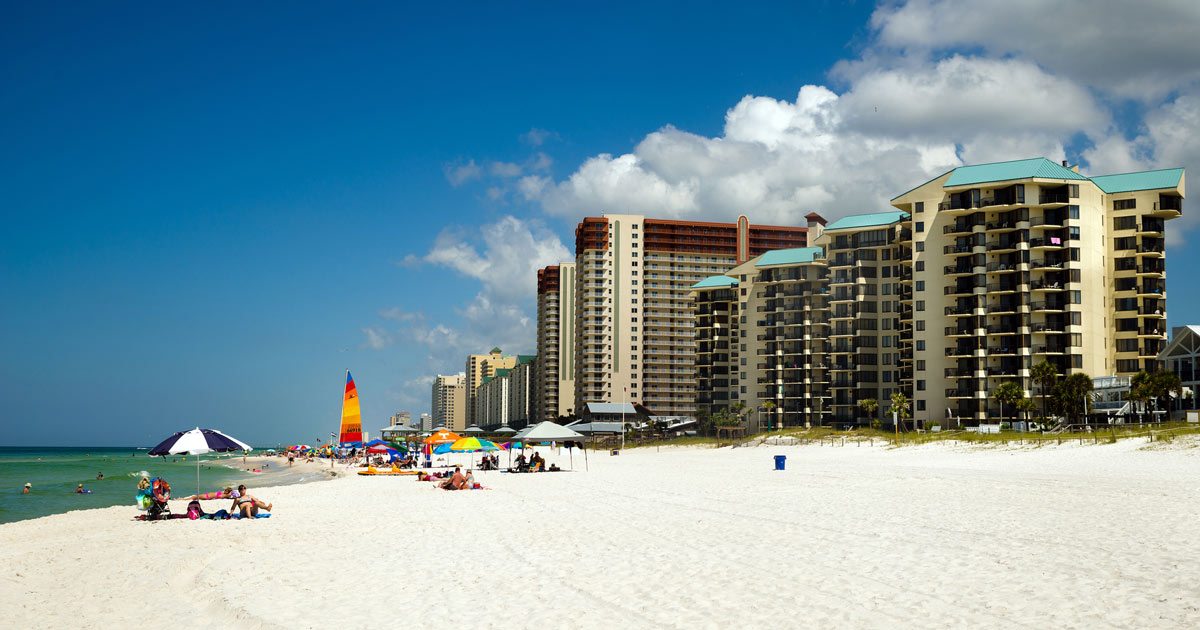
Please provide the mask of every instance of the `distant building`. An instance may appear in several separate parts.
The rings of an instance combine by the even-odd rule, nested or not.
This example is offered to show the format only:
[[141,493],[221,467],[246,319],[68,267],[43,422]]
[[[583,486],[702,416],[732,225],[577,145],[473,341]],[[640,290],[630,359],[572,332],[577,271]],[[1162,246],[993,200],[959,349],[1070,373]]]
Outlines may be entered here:
[[466,396],[465,420],[470,421],[466,424],[477,423],[478,412],[476,401],[477,390],[485,378],[494,377],[499,369],[510,369],[516,365],[517,358],[512,356],[503,356],[499,347],[492,349],[490,353],[485,355],[469,355],[466,361],[465,378]]
[[407,411],[400,411],[390,417],[390,426],[411,426],[411,413]]
[[420,416],[418,425],[414,425],[415,428],[419,428],[423,431],[430,431],[433,427],[433,420],[431,414],[427,413],[422,413]]
[[494,430],[506,426],[519,429],[529,424],[533,405],[533,370],[535,362],[535,355],[518,355],[514,368],[497,370],[495,376],[485,377],[477,391],[476,402],[477,414],[472,423],[484,429]]
[[556,419],[574,412],[575,378],[575,316],[576,266],[574,262],[565,262],[554,266],[545,267],[537,272],[537,359],[534,368],[534,401],[531,420],[535,422]]
[[452,430],[461,430],[466,428],[466,411],[467,399],[465,379],[465,375],[461,373],[456,375],[438,375],[432,386],[432,426],[443,426]]

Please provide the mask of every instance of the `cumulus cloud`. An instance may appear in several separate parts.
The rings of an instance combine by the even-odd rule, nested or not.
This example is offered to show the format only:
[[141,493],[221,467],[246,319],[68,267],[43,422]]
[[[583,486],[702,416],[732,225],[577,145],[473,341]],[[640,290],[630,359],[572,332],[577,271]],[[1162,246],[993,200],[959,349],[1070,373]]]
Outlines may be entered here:
[[509,162],[492,162],[489,166],[490,173],[495,176],[509,178],[519,176],[524,171],[521,165]]
[[1084,0],[1064,0],[1048,3],[1037,0],[913,0],[900,4],[884,3],[873,14],[870,25],[876,34],[876,45],[887,50],[874,52],[867,57],[884,58],[889,50],[906,55],[926,56],[953,49],[983,49],[991,57],[1013,57],[1032,60],[1058,76],[1122,98],[1155,101],[1181,86],[1200,80],[1200,47],[1189,44],[1200,30],[1200,4],[1190,0],[1155,0],[1097,3]]
[[536,289],[536,269],[573,258],[573,254],[554,233],[539,222],[524,220],[505,215],[499,222],[480,227],[476,238],[478,245],[468,240],[471,236],[458,229],[446,229],[435,239],[433,247],[423,258],[425,262],[450,268],[465,276],[480,280],[485,296],[499,298],[505,303],[532,297]]
[[[516,182],[515,195],[541,205],[549,214],[568,218],[607,212],[630,212],[662,217],[728,220],[745,213],[754,222],[800,224],[805,213],[817,211],[830,218],[889,208],[888,199],[957,165],[1040,156],[1083,163],[1095,173],[1187,165],[1200,155],[1200,108],[1194,95],[1200,94],[1200,47],[1183,45],[1199,27],[1200,4],[1160,2],[1115,6],[1111,12],[1074,0],[1049,6],[1029,0],[1001,3],[978,0],[915,0],[904,4],[883,3],[872,16],[869,37],[858,58],[841,61],[830,71],[834,86],[806,85],[790,100],[749,94],[727,110],[722,133],[710,138],[668,125],[647,135],[628,153],[590,156],[562,180],[545,173],[527,173]],[[1127,109],[1113,105],[1125,97],[1139,100],[1148,113],[1132,131]]]
[[482,173],[481,169],[472,158],[466,164],[443,164],[443,171],[448,182],[454,187],[458,187],[472,180],[479,179]]
[[403,323],[407,323],[417,321],[424,319],[423,314],[407,312],[397,306],[382,310],[378,313],[380,317]]

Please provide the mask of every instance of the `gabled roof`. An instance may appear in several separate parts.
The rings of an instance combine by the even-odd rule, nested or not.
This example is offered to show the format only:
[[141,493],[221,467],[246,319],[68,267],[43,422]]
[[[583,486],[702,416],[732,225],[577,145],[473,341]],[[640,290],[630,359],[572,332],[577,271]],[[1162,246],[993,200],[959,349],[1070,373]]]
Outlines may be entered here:
[[899,210],[875,213],[855,215],[841,218],[826,226],[825,232],[837,230],[889,225],[909,217],[908,213]]
[[738,284],[738,280],[729,276],[719,275],[715,275],[704,279],[697,283],[691,286],[692,289],[727,287]]
[[1182,179],[1184,168],[1179,168],[1166,169],[1100,176],[1096,176],[1089,178],[1105,192],[1109,194],[1142,190],[1150,190],[1177,187]]
[[982,183],[1034,178],[1073,180],[1087,180],[1088,178],[1046,158],[1034,158],[1028,159],[957,167],[945,183],[944,187],[952,187]]
[[528,363],[536,359],[536,354],[534,355],[518,355],[517,360],[518,366],[523,364]]
[[806,247],[804,248],[795,248],[769,251],[763,254],[755,265],[757,267],[764,267],[804,263],[813,262],[814,258],[822,253],[822,248],[818,247]]

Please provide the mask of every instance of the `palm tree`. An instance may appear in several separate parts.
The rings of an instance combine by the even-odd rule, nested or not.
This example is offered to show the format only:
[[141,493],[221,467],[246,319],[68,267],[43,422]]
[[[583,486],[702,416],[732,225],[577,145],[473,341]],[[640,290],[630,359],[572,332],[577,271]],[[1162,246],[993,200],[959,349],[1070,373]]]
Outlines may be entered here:
[[868,398],[859,402],[859,406],[874,420],[874,412],[879,408],[878,401],[874,398]]
[[[770,430],[772,422],[772,414],[777,405],[774,402],[769,401],[761,403],[760,408],[767,412],[768,418],[768,430]],[[778,428],[782,429],[782,426]]]
[[1001,422],[1004,418],[1004,405],[1015,406],[1017,402],[1025,397],[1024,391],[1018,382],[1012,381],[1008,381],[1003,383],[993,392],[993,396],[1001,405]]
[[1162,398],[1167,399],[1168,403],[1167,408],[1168,414],[1168,420],[1170,413],[1169,396],[1173,394],[1176,396],[1182,395],[1182,386],[1181,379],[1173,371],[1163,369],[1156,372],[1150,377],[1150,382],[1153,393],[1155,415],[1157,412],[1157,402],[1158,398]]
[[1152,387],[1150,374],[1144,371],[1140,371],[1131,378],[1130,391],[1127,397],[1131,401],[1139,403],[1139,422],[1143,420],[1142,415],[1144,411],[1145,403],[1150,400]]
[[[909,402],[906,396],[901,392],[896,392],[891,395],[891,404],[890,409],[896,412],[898,419],[902,421],[910,416],[909,409]],[[896,427],[898,432],[898,422]]]
[[1055,399],[1060,410],[1065,414],[1075,415],[1075,410],[1079,409],[1081,418],[1085,417],[1089,409],[1091,398],[1087,395],[1093,390],[1093,379],[1084,372],[1075,372],[1064,378],[1055,389]]
[[1029,420],[1029,415],[1036,407],[1036,406],[1032,399],[1024,396],[1016,403],[1017,410],[1022,413],[1023,419],[1027,424]]
[[1048,361],[1043,361],[1033,366],[1031,372],[1033,382],[1039,386],[1041,390],[1042,404],[1042,417],[1044,421],[1048,417],[1047,398],[1048,389],[1051,389],[1057,380],[1058,374],[1056,366]]

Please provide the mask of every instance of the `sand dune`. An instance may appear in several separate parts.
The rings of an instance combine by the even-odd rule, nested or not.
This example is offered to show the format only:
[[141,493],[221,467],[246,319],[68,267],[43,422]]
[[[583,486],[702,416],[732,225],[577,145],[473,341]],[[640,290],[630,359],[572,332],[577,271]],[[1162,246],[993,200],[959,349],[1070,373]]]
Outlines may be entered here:
[[[877,446],[630,450],[618,457],[592,453],[589,472],[529,475],[481,474],[488,491],[449,493],[410,479],[346,477],[323,483],[251,490],[277,505],[273,518],[251,522],[133,522],[133,507],[83,511],[0,526],[1,618],[14,627],[143,627],[149,615],[186,627],[229,625],[246,628],[300,628],[384,624],[388,613],[422,628],[800,627],[907,628],[1195,628],[1200,620],[1200,448],[1145,450],[1139,442],[1110,445],[1001,449],[939,445],[896,449]],[[789,456],[786,472],[771,470],[775,453]]]

